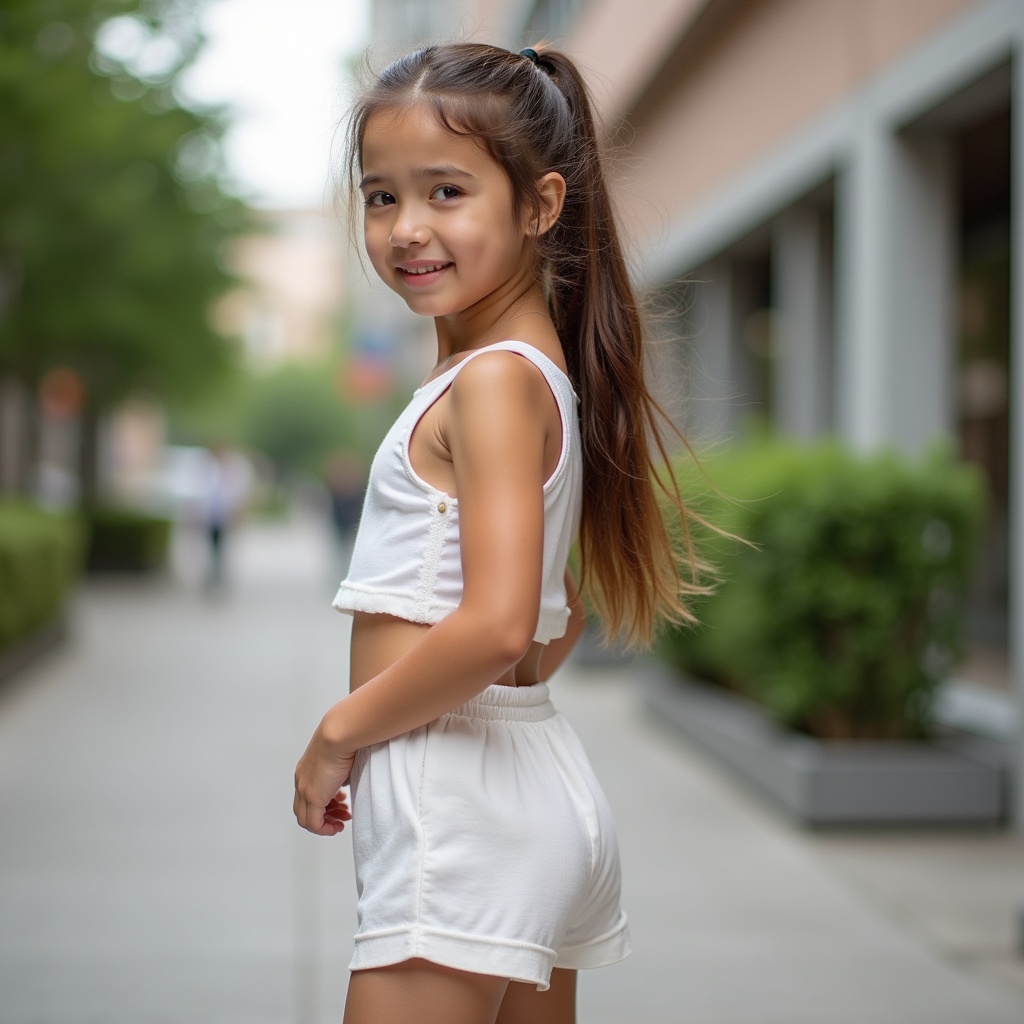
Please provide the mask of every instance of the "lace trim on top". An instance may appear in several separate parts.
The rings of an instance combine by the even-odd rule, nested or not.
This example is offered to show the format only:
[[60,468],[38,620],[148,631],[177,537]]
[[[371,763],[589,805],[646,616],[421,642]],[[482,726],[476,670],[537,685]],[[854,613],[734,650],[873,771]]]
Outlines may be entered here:
[[426,547],[419,573],[414,601],[417,615],[422,617],[420,621],[428,621],[434,592],[436,587],[445,538],[452,518],[451,513],[456,500],[438,491],[438,501],[430,509],[430,520]]

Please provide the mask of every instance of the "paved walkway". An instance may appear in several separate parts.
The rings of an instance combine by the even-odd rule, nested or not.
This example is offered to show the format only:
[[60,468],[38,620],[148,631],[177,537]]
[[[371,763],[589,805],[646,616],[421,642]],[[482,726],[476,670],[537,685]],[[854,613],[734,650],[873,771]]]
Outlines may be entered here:
[[[178,579],[154,583],[104,581],[87,584],[75,609],[73,642],[0,689],[0,1024],[177,1024],[309,1024],[340,1020],[354,920],[349,838],[317,839],[296,828],[290,812],[292,767],[324,707],[345,690],[346,619],[328,609],[336,570],[327,539],[311,529],[249,527],[231,553],[232,587],[219,597],[201,592],[198,561],[182,548]],[[587,1024],[1014,1024],[1024,1021],[1024,968],[1014,949],[1013,912],[1024,891],[1024,845],[1000,833],[811,835],[793,828],[643,715],[634,673],[622,668],[595,670],[569,665],[556,683],[556,699],[578,725],[618,818],[636,953],[623,964],[582,977],[580,1021]]]

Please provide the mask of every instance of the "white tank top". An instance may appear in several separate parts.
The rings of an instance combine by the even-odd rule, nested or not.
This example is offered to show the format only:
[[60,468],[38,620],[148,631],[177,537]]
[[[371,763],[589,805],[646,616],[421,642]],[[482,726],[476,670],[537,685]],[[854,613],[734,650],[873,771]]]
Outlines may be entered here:
[[413,429],[425,412],[451,385],[458,371],[482,351],[513,350],[529,360],[541,370],[556,400],[562,425],[561,448],[557,466],[543,486],[544,520],[542,588],[535,640],[544,643],[565,634],[569,613],[563,575],[569,551],[578,529],[581,505],[582,460],[576,397],[566,373],[539,350],[524,342],[509,340],[482,347],[419,389],[384,438],[373,460],[347,578],[342,582],[332,605],[341,612],[388,613],[417,623],[435,623],[458,607],[463,592],[457,500],[418,477],[410,462],[409,444]]

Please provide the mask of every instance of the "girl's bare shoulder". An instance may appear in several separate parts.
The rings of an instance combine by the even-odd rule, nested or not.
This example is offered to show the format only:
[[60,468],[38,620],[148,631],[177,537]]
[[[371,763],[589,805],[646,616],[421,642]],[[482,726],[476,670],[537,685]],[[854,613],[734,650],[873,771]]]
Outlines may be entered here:
[[534,392],[541,395],[548,390],[543,371],[534,361],[513,350],[505,349],[496,349],[481,352],[467,361],[456,376],[451,389],[454,396],[482,395],[500,401],[514,394],[523,395]]

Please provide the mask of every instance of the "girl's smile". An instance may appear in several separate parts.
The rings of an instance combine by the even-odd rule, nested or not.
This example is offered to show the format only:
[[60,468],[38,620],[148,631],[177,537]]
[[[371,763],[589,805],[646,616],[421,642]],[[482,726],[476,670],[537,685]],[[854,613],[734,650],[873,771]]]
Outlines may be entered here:
[[411,260],[402,263],[395,268],[402,276],[406,284],[411,287],[424,287],[437,281],[446,270],[454,266],[451,262],[441,262],[418,260]]
[[513,208],[511,190],[505,174],[477,140],[445,130],[429,107],[416,103],[408,108],[385,109],[370,117],[363,137],[361,189],[365,203],[364,232],[366,251],[378,275],[419,315],[460,318],[491,305],[487,300],[504,296],[504,286],[522,279],[531,269],[532,247],[527,244],[527,230],[519,224]]

